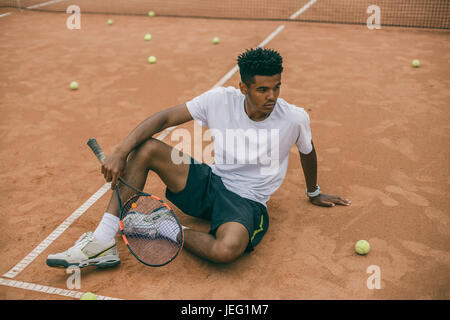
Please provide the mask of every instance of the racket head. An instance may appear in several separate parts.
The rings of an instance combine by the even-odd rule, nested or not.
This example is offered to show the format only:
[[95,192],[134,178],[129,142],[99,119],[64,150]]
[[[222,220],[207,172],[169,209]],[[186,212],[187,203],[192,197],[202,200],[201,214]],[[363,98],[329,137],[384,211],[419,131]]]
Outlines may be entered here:
[[120,231],[123,239],[130,252],[142,263],[149,266],[156,267],[165,265],[175,259],[178,254],[182,249],[184,241],[184,232],[178,219],[172,209],[161,199],[153,195],[145,193],[138,193],[129,198],[121,207],[120,216]]

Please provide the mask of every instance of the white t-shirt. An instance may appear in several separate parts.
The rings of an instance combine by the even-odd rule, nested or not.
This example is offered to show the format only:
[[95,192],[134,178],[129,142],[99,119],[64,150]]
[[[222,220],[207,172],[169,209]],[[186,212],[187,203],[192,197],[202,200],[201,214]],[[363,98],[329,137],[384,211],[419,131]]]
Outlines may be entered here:
[[302,108],[296,107],[279,98],[270,116],[262,121],[252,121],[245,112],[244,105],[245,97],[240,90],[233,87],[219,87],[206,92],[186,103],[188,109],[194,120],[204,127],[208,126],[214,141],[214,164],[210,165],[213,172],[221,178],[226,188],[242,197],[256,201],[265,205],[269,198],[280,186],[286,174],[290,149],[295,143],[302,154],[309,154],[312,150],[309,114]]

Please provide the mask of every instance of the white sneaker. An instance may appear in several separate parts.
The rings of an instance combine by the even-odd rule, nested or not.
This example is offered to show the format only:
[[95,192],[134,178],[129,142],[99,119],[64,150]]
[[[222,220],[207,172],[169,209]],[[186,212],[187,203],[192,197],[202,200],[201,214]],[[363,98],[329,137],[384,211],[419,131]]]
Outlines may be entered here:
[[141,212],[133,211],[128,212],[127,216],[123,220],[123,226],[125,234],[130,235],[141,235],[152,238],[156,238],[163,235],[160,234],[160,226],[162,221],[166,220],[172,222],[176,224],[177,223],[174,217],[170,214],[168,209],[164,206],[154,210],[150,215],[139,213]]
[[62,267],[66,268],[70,266],[77,266],[81,268],[91,265],[100,268],[107,268],[120,264],[120,259],[114,238],[110,243],[106,244],[100,242],[94,238],[92,232],[88,232],[84,234],[76,241],[74,246],[63,252],[49,255],[46,261],[48,266],[53,267]]

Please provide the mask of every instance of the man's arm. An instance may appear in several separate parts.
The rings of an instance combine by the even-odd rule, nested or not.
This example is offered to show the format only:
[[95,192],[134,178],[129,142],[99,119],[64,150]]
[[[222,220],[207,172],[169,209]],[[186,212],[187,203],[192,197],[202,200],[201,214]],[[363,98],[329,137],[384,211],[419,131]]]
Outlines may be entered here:
[[158,133],[169,127],[175,126],[184,123],[193,119],[185,103],[159,112],[151,116],[139,124],[119,145],[114,152],[121,156],[122,158],[126,158],[132,150],[142,143],[150,138],[157,133]]
[[119,176],[123,175],[126,164],[126,160],[131,151],[157,133],[160,132],[169,127],[175,126],[189,121],[193,119],[186,105],[187,104],[181,104],[157,113],[156,113],[140,123],[117,147],[112,154],[108,155],[102,166],[102,172],[106,180],[111,182],[111,188],[114,188]]
[[315,149],[313,143],[312,146],[312,150],[309,154],[305,155],[300,152],[301,163],[305,179],[306,185],[308,192],[313,192],[316,190],[317,180],[317,158]]
[[[301,163],[303,171],[308,192],[313,192],[316,190],[317,180],[317,157],[315,149],[313,143],[312,145],[313,147],[311,152],[307,155],[300,153]],[[330,207],[334,207],[335,204],[342,205],[350,205],[351,202],[347,199],[344,199],[338,196],[334,195],[321,194],[317,196],[309,198],[310,202],[314,204],[319,206]]]

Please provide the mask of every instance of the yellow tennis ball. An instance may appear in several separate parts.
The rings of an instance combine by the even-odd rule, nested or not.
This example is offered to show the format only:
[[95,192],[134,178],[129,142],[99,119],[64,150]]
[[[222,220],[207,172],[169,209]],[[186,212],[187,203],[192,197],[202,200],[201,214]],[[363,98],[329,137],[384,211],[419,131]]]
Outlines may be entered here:
[[356,242],[355,246],[355,250],[357,254],[361,255],[365,255],[369,253],[370,249],[370,245],[368,241],[364,240],[360,240]]
[[108,25],[112,25],[113,24],[113,20],[112,19],[108,19],[107,23]]
[[134,208],[138,207],[137,206],[137,204],[136,203],[132,203],[131,207]]
[[73,90],[77,90],[78,88],[78,83],[76,81],[72,81],[70,84],[70,88]]
[[152,38],[151,34],[147,34],[149,33],[145,34],[144,38],[146,41],[150,41]]
[[420,61],[418,59],[414,59],[412,62],[413,67],[417,67],[416,68],[420,66]]
[[80,300],[97,300],[97,296],[93,293],[89,292],[86,292],[81,296]]
[[153,11],[149,11],[148,13],[149,17],[154,17],[155,16],[155,12]]
[[156,63],[157,60],[155,56],[150,56],[148,59],[149,63],[153,64]]
[[213,40],[213,44],[219,44],[220,40],[218,37],[214,37]]

